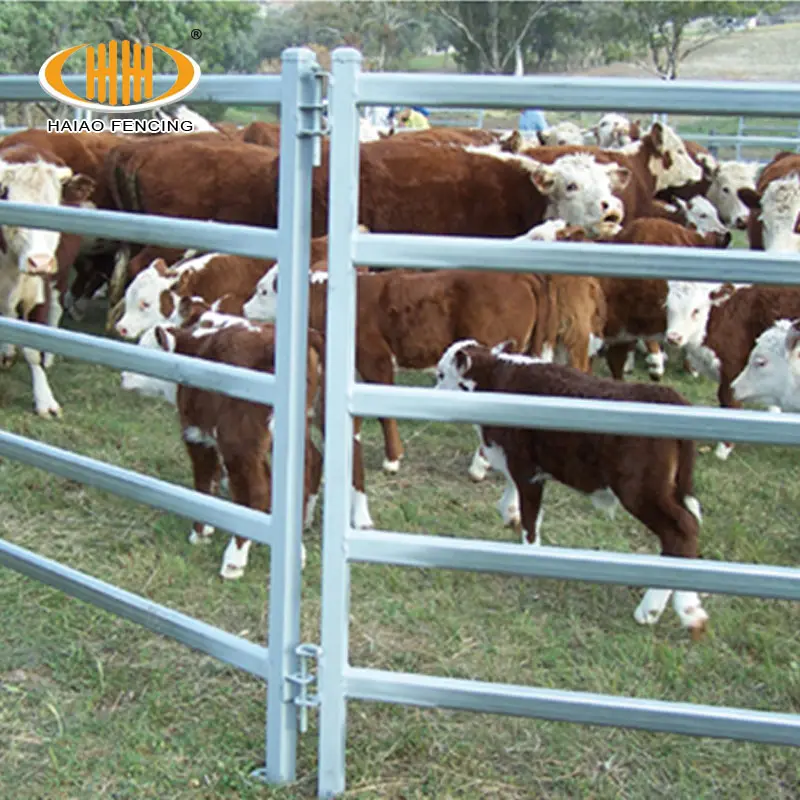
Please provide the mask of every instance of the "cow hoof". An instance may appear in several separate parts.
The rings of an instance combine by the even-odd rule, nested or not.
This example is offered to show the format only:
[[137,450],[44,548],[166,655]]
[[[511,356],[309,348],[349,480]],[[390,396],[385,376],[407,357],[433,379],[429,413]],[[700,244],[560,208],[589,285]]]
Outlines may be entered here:
[[649,373],[649,376],[652,382],[660,382],[663,376],[663,373]]
[[56,404],[49,406],[36,409],[36,413],[44,419],[59,418],[63,418],[63,410],[57,403]]
[[244,574],[244,567],[243,567],[228,563],[229,564],[224,564],[220,571],[221,578],[228,580],[239,580]]
[[472,481],[477,483],[481,482],[485,479],[487,472],[486,468],[481,467],[471,466],[468,472],[469,477]]
[[391,461],[387,459],[384,459],[382,466],[383,471],[389,474],[395,474],[399,472],[400,466],[400,459],[398,459]]
[[701,620],[690,626],[688,630],[692,641],[699,641],[703,639],[707,631],[708,623],[708,618]]
[[505,514],[501,511],[503,515],[504,527],[511,528],[521,535],[521,516],[518,508],[508,508]]
[[204,544],[209,542],[215,530],[214,526],[204,524],[201,530],[199,531],[193,529],[189,537],[189,543],[193,545]]
[[714,452],[716,457],[722,461],[726,461],[730,455],[733,449],[733,445],[727,444],[723,442],[718,443]]

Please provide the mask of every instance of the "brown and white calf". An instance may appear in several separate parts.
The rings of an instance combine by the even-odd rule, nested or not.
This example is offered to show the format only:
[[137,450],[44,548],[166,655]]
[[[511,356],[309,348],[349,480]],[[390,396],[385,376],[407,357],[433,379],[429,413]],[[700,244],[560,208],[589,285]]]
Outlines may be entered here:
[[[482,272],[467,270],[443,270],[420,273],[391,271],[357,276],[356,371],[364,382],[392,385],[396,368],[424,369],[434,367],[443,349],[456,340],[468,336],[493,344],[512,338],[522,352],[541,353],[548,309],[546,289],[542,277],[518,273]],[[244,310],[249,319],[271,321],[276,319],[279,265],[275,265],[261,280]],[[319,272],[312,275],[309,290],[309,326],[318,330],[326,330],[327,300],[327,273]],[[384,472],[398,472],[404,452],[396,420],[381,417],[385,445]]]
[[[11,318],[19,318],[42,324],[57,326],[61,317],[61,307],[53,291],[64,288],[69,268],[77,253],[79,241],[77,237],[62,237],[60,232],[3,224],[0,228],[0,315]],[[93,182],[86,176],[74,174],[71,168],[48,153],[39,151],[30,145],[22,144],[0,150],[0,200],[37,204],[54,207],[64,203],[79,204],[93,190]],[[31,370],[35,411],[42,417],[61,416],[63,410],[54,397],[45,371],[52,361],[52,357],[30,347],[23,347],[23,355]],[[16,350],[15,346],[5,345],[1,362],[7,368],[13,361]]]
[[596,125],[592,126],[589,130],[596,140],[597,146],[606,149],[619,149],[641,139],[641,120],[632,121],[623,115],[613,112],[609,112],[602,116]]
[[[484,425],[478,427],[483,447],[495,467],[505,473],[508,484],[499,505],[504,521],[522,533],[523,544],[541,544],[542,500],[546,480],[555,480],[589,496],[595,505],[609,509],[619,503],[660,539],[662,556],[698,558],[698,538],[702,508],[693,493],[694,442],[690,440],[503,427]],[[453,343],[442,355],[437,366],[437,389],[474,391],[689,406],[689,402],[669,387],[646,384],[626,384],[585,374],[570,367],[544,363],[534,358],[504,352],[504,344],[491,349],[469,339]],[[677,591],[672,602],[683,626],[697,636],[704,630],[708,617],[696,592]],[[640,624],[654,625],[662,614],[673,591],[649,588],[633,615]]]
[[[734,397],[731,384],[744,368],[758,336],[782,318],[800,317],[800,288],[740,284],[669,281],[666,307],[667,319],[667,340],[677,346],[684,347],[689,358],[700,372],[719,382],[718,399],[721,407],[738,408],[742,405]],[[714,453],[722,460],[727,459],[733,448],[733,443],[720,442]]]
[[[216,494],[224,468],[232,501],[268,513],[271,509],[271,453],[274,422],[273,407],[179,384],[175,397],[183,440],[192,463],[194,489],[207,494]],[[206,310],[198,316],[190,317],[183,327],[155,326],[151,345],[167,351],[265,372],[275,372],[275,327],[270,324],[255,324],[241,318]],[[306,404],[307,418],[304,494],[305,525],[311,525],[321,480],[323,458],[309,436],[311,421],[322,429],[324,422],[323,373],[324,341],[317,331],[309,331]],[[351,519],[354,527],[372,527],[365,490],[359,426],[354,428],[354,453]],[[234,535],[225,550],[220,573],[223,578],[234,579],[241,577],[247,564],[251,541]],[[189,540],[193,545],[206,541],[215,533],[212,526],[195,522]],[[140,384],[136,389],[145,394],[154,394]]]
[[162,259],[157,259],[137,276],[125,291],[122,308],[123,312],[115,327],[117,333],[125,339],[136,339],[148,329],[159,324],[177,324],[179,320],[178,310],[181,299],[187,297],[196,297],[210,303],[230,293],[247,297],[251,295],[260,279],[274,262],[218,253],[209,253],[202,256],[191,258],[168,268]]

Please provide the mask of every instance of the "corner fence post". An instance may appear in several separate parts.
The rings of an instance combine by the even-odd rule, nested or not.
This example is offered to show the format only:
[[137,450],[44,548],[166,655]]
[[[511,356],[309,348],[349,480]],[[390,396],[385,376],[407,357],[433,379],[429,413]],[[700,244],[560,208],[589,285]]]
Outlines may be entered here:
[[345,789],[346,713],[345,672],[348,664],[350,573],[346,552],[350,520],[353,451],[353,422],[349,408],[354,383],[356,278],[352,258],[352,238],[357,226],[359,158],[357,84],[362,58],[357,49],[337,47],[332,56],[332,75],[329,110],[331,129],[329,192],[329,266],[326,344],[326,398],[324,476],[325,481],[322,562],[321,657],[318,680],[320,698],[318,792],[320,797],[334,797]]
[[269,609],[269,660],[267,689],[266,782],[279,783],[295,780],[297,729],[297,711],[288,677],[299,670],[296,649],[300,643],[301,545],[304,512],[303,502],[306,416],[306,363],[308,320],[308,280],[311,222],[311,185],[314,139],[300,133],[316,128],[315,104],[317,87],[315,54],[307,48],[294,48],[283,51],[282,62],[278,229],[279,233],[278,258],[281,268],[276,327],[276,384],[272,484],[272,518],[276,534],[271,549]]

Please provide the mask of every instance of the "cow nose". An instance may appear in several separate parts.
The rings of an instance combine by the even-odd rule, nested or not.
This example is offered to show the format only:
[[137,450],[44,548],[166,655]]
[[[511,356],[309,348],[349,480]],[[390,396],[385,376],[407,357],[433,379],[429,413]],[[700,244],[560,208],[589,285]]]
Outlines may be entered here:
[[621,223],[622,219],[622,215],[620,211],[616,209],[608,210],[608,203],[602,203],[604,214],[602,220],[604,222],[617,223],[617,224]]
[[128,336],[128,329],[124,326],[122,326],[118,324],[116,327],[118,332],[121,336],[126,337]]
[[735,227],[740,230],[746,229],[747,225],[748,218],[743,216],[738,216],[735,222]]
[[675,332],[668,332],[666,336],[667,341],[671,344],[678,346],[680,346],[682,342],[682,337],[679,333]]
[[32,255],[27,258],[27,271],[32,274],[43,274],[54,273],[56,270],[56,264],[54,256],[50,255]]

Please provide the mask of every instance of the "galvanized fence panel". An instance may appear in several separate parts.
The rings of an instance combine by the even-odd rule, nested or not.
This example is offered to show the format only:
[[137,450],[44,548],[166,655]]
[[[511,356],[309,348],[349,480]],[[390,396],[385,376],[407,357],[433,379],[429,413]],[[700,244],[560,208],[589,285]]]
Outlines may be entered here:
[[[274,784],[295,779],[297,723],[290,681],[298,666],[303,470],[305,446],[305,392],[311,174],[320,134],[320,69],[311,50],[303,48],[284,51],[281,76],[203,76],[191,101],[281,106],[281,156],[278,230],[124,213],[6,203],[0,207],[0,224],[16,224],[147,244],[193,247],[260,258],[281,258],[283,287],[276,323],[276,371],[274,376],[169,353],[147,352],[136,346],[0,318],[0,339],[91,362],[134,371],[275,406],[274,463],[282,465],[272,475],[273,510],[270,515],[7,432],[0,432],[0,453],[36,467],[165,510],[218,526],[230,532],[271,546],[269,647],[260,646],[0,539],[0,563],[267,680],[266,768],[258,774]],[[0,76],[0,100],[37,100],[47,98],[35,76]],[[154,85],[157,94],[172,85],[173,76],[155,76]],[[72,75],[65,82],[81,90],[80,79]]]
[[651,278],[800,284],[796,257],[765,253],[743,253],[628,245],[606,248],[597,245],[533,242],[521,243],[468,237],[441,237],[358,233],[358,106],[377,102],[438,107],[524,108],[534,96],[537,106],[550,109],[648,111],[655,105],[665,112],[800,117],[800,89],[796,84],[596,79],[548,77],[527,78],[361,73],[359,51],[344,47],[334,51],[330,117],[332,124],[330,192],[325,462],[324,477],[326,488],[323,525],[319,767],[318,795],[329,798],[344,791],[348,698],[487,712],[800,746],[800,716],[553,690],[360,668],[348,663],[350,564],[356,562],[471,570],[800,600],[800,570],[747,564],[714,563],[548,547],[535,548],[446,537],[351,529],[349,500],[352,459],[352,416],[375,416],[542,427],[556,429],[800,445],[800,415],[699,408],[661,408],[648,404],[477,393],[463,395],[406,387],[367,386],[354,383],[356,263],[387,267],[494,269]]

